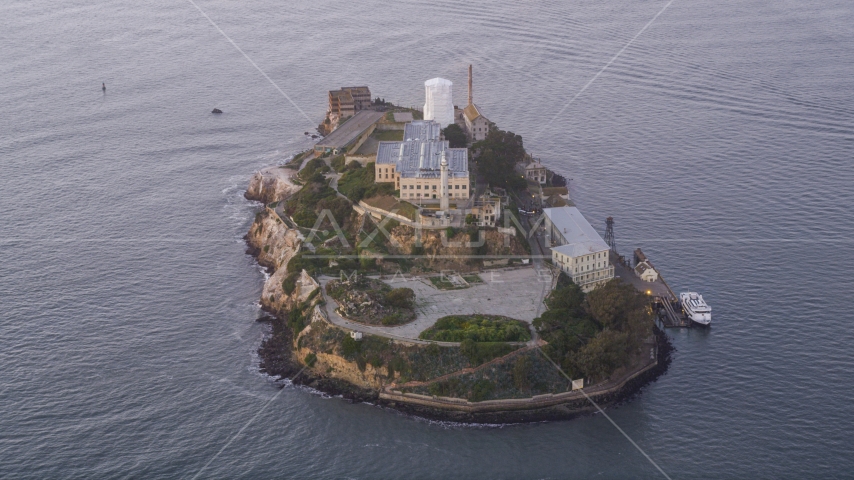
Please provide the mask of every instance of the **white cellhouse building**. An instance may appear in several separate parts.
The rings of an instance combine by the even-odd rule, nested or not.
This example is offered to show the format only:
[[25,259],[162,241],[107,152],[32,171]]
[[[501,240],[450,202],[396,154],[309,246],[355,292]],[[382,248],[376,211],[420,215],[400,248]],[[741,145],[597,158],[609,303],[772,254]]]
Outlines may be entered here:
[[557,266],[585,291],[590,291],[614,278],[614,268],[610,263],[609,254],[610,248],[587,221],[576,207],[565,206],[556,208],[544,208],[545,231],[550,245],[553,263]]
[[436,77],[425,82],[426,99],[424,107],[424,120],[433,120],[442,126],[442,128],[454,123],[454,111],[452,89],[453,83],[449,80]]

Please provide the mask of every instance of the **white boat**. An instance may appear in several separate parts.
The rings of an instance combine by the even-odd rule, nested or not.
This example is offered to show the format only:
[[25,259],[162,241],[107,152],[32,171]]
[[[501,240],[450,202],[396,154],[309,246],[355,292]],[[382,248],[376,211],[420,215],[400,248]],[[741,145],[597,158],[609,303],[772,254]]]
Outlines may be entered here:
[[681,304],[686,315],[693,321],[704,326],[708,326],[711,322],[711,308],[704,300],[702,296],[695,292],[682,292],[680,295]]

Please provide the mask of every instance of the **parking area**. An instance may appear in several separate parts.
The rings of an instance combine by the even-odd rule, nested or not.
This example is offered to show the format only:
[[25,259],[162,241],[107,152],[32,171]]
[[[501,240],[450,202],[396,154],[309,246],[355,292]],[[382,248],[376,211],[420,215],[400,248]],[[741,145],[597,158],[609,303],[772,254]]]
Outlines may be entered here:
[[[327,297],[327,312],[331,321],[337,325],[353,330],[400,339],[417,339],[420,333],[434,324],[439,318],[450,315],[486,314],[495,315],[502,315],[530,323],[535,318],[541,314],[544,309],[542,300],[549,290],[552,278],[548,270],[539,270],[533,267],[488,271],[479,274],[484,283],[474,283],[468,288],[453,290],[440,290],[433,286],[428,278],[399,275],[382,280],[394,288],[406,287],[412,288],[416,295],[416,311],[418,315],[415,321],[405,325],[391,327],[371,326],[359,324],[344,319],[334,313],[335,302]],[[324,286],[332,277],[321,277],[320,283]]]

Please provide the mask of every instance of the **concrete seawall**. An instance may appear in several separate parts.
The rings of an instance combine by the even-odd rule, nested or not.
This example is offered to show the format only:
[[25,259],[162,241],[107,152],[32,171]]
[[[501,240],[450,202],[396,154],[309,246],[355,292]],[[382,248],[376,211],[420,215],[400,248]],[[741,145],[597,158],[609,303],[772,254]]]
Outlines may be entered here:
[[[476,402],[471,402],[465,399],[445,397],[439,397],[395,391],[384,391],[379,394],[381,400],[419,405],[441,410],[454,410],[469,413],[510,411],[519,410],[533,410],[572,402],[578,400],[587,401],[584,394],[577,390],[555,394],[545,394],[528,398],[491,400]],[[600,388],[591,387],[584,392],[595,401],[599,398],[615,394],[625,387],[632,380],[643,375],[658,366],[658,362],[654,361],[642,369],[627,376],[614,384]]]
[[642,368],[609,382],[584,388],[583,392],[578,390],[517,399],[506,399],[471,402],[465,399],[442,397],[408,393],[387,389],[379,393],[379,404],[418,416],[437,420],[479,423],[509,423],[568,419],[596,412],[596,408],[590,400],[603,408],[626,400],[646,385],[665,373],[671,360],[672,346],[664,333],[656,328],[656,344],[655,358]]

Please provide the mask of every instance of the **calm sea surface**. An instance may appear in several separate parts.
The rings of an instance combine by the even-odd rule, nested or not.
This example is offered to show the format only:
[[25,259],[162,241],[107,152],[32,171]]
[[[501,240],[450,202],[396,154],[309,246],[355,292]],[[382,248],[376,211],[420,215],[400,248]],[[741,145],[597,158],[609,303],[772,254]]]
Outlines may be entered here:
[[[278,391],[276,383],[258,372],[256,350],[269,327],[256,321],[263,274],[244,250],[243,237],[257,208],[241,197],[251,173],[310,146],[305,135],[325,114],[327,89],[367,83],[374,94],[403,105],[423,104],[423,81],[439,75],[455,81],[457,103],[465,103],[466,65],[474,63],[476,104],[499,126],[523,135],[530,152],[570,179],[574,200],[600,232],[606,216],[614,216],[620,253],[642,246],[674,288],[701,291],[715,310],[712,330],[669,331],[677,350],[670,371],[630,403],[609,411],[614,420],[672,478],[775,478],[854,476],[854,333],[851,301],[854,248],[854,5],[849,1],[676,0],[574,102],[563,108],[664,6],[666,1],[488,2],[294,2],[197,0],[198,4],[281,88],[309,119],[272,86],[188,1],[5,1],[0,4],[0,466],[1,478],[191,478],[218,453],[201,478],[664,478],[601,414],[568,422],[486,427],[439,424],[289,386],[255,418]],[[254,417],[239,437],[223,448]]]

